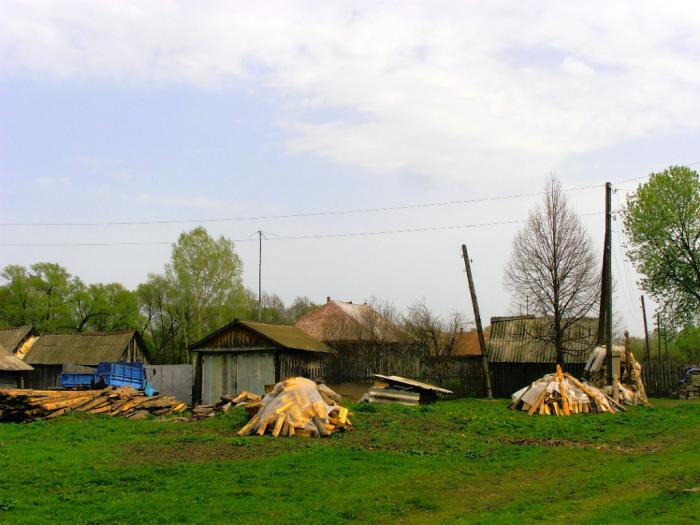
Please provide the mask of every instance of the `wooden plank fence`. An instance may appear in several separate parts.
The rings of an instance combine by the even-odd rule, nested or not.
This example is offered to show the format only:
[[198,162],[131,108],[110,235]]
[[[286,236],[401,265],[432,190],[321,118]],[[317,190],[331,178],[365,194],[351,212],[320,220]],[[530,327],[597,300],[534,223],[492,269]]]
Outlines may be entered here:
[[675,361],[651,361],[651,363],[642,363],[642,374],[647,394],[653,397],[672,397],[676,395],[679,383],[685,368],[692,365],[686,363]]

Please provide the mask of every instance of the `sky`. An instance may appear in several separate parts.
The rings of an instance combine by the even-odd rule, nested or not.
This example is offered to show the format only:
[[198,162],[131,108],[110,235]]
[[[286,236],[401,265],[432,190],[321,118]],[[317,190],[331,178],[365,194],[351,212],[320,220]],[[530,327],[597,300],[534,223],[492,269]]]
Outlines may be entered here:
[[[264,231],[262,289],[289,302],[298,296],[358,301],[375,298],[404,309],[421,299],[442,316],[458,311],[472,317],[460,244],[469,248],[483,318],[514,313],[502,279],[514,236],[552,173],[558,176],[599,251],[602,243],[605,180],[614,183],[613,205],[617,210],[643,177],[672,165],[700,163],[700,10],[694,2],[369,2],[233,2],[4,0],[0,6],[0,253],[0,265],[58,261],[87,282],[120,282],[134,288],[151,272],[161,272],[179,232],[204,224],[211,234],[232,238],[243,262],[245,285],[257,289],[257,230]],[[617,288],[614,309],[634,336],[643,334],[636,274],[625,256],[621,223],[613,223],[613,272]]]

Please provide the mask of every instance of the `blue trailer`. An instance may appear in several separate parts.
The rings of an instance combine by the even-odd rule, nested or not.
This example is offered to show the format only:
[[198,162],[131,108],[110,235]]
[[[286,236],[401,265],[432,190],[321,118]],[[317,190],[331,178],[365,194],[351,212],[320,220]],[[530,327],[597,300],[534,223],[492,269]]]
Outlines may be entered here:
[[143,363],[137,362],[127,363],[100,362],[93,373],[88,372],[83,369],[79,372],[72,372],[64,370],[61,374],[61,384],[64,388],[84,386],[85,387],[97,388],[107,386],[126,386],[138,389],[143,389],[147,395],[152,395],[157,394],[150,383],[147,380]]

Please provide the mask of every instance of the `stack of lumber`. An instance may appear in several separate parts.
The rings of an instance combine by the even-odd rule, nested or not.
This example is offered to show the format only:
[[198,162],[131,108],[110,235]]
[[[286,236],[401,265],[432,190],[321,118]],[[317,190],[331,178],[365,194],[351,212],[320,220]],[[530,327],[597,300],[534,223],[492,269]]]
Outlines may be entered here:
[[348,409],[339,405],[340,396],[326,386],[301,377],[286,379],[279,383],[261,400],[242,398],[236,403],[243,403],[250,418],[247,424],[239,430],[238,435],[243,436],[254,434],[261,435],[268,433],[274,437],[283,436],[295,436],[308,437],[313,436],[328,437],[335,431],[345,431],[351,427]]
[[563,372],[558,364],[555,374],[548,374],[512,395],[513,401],[509,408],[526,411],[530,415],[536,414],[545,415],[563,415],[596,413],[601,412],[615,413],[626,410],[623,406],[615,401],[600,389],[584,381],[580,381],[569,374]]
[[156,416],[183,412],[188,406],[170,396],[147,396],[142,391],[129,387],[109,387],[101,390],[63,390],[49,391],[16,389],[0,390],[0,421],[26,422],[41,419],[48,419],[60,416],[69,412],[83,412],[140,419],[152,414]]
[[192,411],[192,419],[203,419],[213,417],[219,413],[228,413],[234,407],[245,405],[248,410],[255,408],[255,413],[261,402],[261,397],[246,391],[242,391],[238,396],[225,395],[221,397],[219,402],[214,405],[197,405]]
[[438,396],[453,395],[452,391],[437,386],[398,376],[389,376],[378,374],[371,374],[376,378],[383,382],[377,384],[365,394],[364,400],[371,403],[392,403],[406,405],[416,405],[420,403],[431,403],[437,400]]

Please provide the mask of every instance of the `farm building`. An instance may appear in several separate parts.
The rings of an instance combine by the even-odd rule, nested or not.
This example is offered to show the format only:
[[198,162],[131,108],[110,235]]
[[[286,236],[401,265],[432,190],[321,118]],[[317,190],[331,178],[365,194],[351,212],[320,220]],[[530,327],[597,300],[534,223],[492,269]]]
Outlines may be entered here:
[[25,355],[37,339],[38,335],[32,326],[22,326],[10,328],[0,328],[0,345],[7,351],[21,358]]
[[[455,346],[452,355],[455,358],[465,358],[480,357],[482,353],[478,338],[477,330],[472,330],[470,331],[461,331],[456,335]],[[488,346],[488,344],[490,333],[488,327],[484,332],[484,338]]]
[[0,343],[0,388],[23,388],[28,378],[28,374],[33,368],[10,352]]
[[145,352],[145,344],[138,331],[129,331],[107,332],[61,333],[41,335],[34,343],[24,357],[24,362],[32,366],[35,370],[29,374],[29,387],[35,389],[44,389],[60,386],[60,376],[63,365],[96,366],[100,362],[140,362],[147,363]]
[[[495,396],[506,397],[513,392],[548,373],[553,373],[556,361],[555,349],[553,345],[542,339],[551,325],[551,320],[545,318],[526,315],[527,316],[492,317],[489,329],[489,339],[487,345],[487,352],[494,384]],[[590,353],[595,346],[598,322],[598,318],[583,318],[565,330],[564,343],[566,350],[564,358],[565,370],[575,376],[581,376],[586,362]]]
[[373,373],[395,374],[407,377],[418,377],[421,365],[418,347],[403,330],[368,304],[359,304],[333,300],[329,296],[325,304],[300,317],[295,324],[298,328],[329,345],[337,353],[324,361],[325,379],[335,385],[349,383],[371,381]]
[[321,372],[321,360],[324,355],[332,354],[333,350],[320,341],[294,326],[274,325],[247,321],[235,320],[189,347],[193,354],[194,376],[194,404],[214,404],[225,394],[236,394],[244,390],[258,394],[264,394],[266,385],[272,385],[287,377],[300,376],[317,379]]
[[399,343],[405,341],[407,336],[401,329],[366,303],[358,304],[333,300],[328,296],[326,304],[311,311],[298,319],[295,325],[303,331],[320,340],[329,343],[351,343],[367,341],[389,343]]
[[20,326],[22,327],[0,329],[0,388],[24,388],[29,379],[28,375],[33,369],[32,367],[20,359],[17,355],[23,355],[33,343],[36,339],[36,333],[31,326]]

